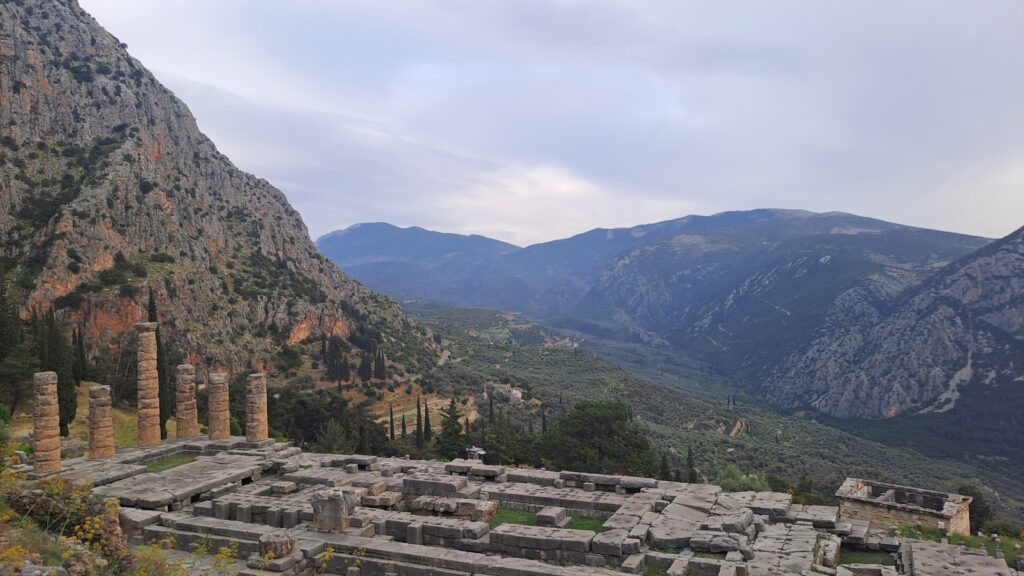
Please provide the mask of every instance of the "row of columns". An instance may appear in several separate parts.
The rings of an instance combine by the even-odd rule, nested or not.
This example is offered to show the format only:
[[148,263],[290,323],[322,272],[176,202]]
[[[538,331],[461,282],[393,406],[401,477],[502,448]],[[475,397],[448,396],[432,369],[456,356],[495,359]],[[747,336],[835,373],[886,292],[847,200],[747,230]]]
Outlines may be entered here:
[[[138,335],[137,368],[138,418],[138,438],[140,447],[156,446],[161,444],[159,382],[157,370],[156,323],[141,323],[136,325]],[[60,471],[59,410],[57,396],[57,375],[54,371],[34,374],[35,407],[33,432],[35,448],[34,472],[39,475],[52,474]],[[94,386],[89,389],[89,441],[87,457],[91,459],[105,459],[114,456],[114,441],[111,396],[109,386]],[[195,391],[195,368],[187,363],[176,367],[176,438],[188,438],[200,436]],[[248,442],[262,442],[268,439],[266,378],[264,374],[252,374],[247,378],[245,435]],[[228,378],[226,373],[211,373],[208,378],[209,400],[208,439],[221,440],[230,437]]]

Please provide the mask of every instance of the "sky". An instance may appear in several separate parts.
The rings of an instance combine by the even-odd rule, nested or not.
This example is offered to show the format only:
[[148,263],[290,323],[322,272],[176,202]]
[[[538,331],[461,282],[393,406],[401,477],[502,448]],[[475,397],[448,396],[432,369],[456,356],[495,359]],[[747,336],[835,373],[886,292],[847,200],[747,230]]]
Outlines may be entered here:
[[337,2],[328,0],[79,0],[84,7],[190,107],[202,130],[240,167],[277,185],[304,217],[313,238],[356,223],[380,221],[460,233],[478,233],[522,245],[564,237],[597,227],[622,227],[696,214],[769,207],[849,212],[907,224],[999,238],[1024,225],[1024,3],[1019,0],[714,0],[374,0]]

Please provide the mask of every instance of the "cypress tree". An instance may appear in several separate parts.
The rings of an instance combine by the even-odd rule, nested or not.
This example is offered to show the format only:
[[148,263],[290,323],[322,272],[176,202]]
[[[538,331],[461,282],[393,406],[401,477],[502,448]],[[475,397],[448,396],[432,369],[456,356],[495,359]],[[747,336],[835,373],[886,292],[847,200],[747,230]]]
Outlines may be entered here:
[[542,411],[541,413],[542,427],[542,433],[545,434],[548,432],[548,426],[546,416],[546,411]]
[[384,353],[382,349],[378,348],[374,360],[374,377],[379,380],[386,380],[386,365]]
[[695,467],[694,459],[693,454],[692,447],[688,447],[686,460],[687,482],[692,483],[698,483],[698,476]]
[[489,399],[489,415],[488,417],[489,423],[493,425],[495,422],[495,415],[494,404],[493,393],[490,393],[488,397]]
[[425,399],[424,404],[424,420],[423,436],[425,442],[430,442],[433,437],[433,432],[430,420],[429,405]]
[[395,423],[393,411],[393,406],[389,404],[389,424],[390,440],[393,441],[396,439],[395,434]]
[[421,398],[417,397],[416,422],[415,445],[417,448],[422,449],[424,444],[422,414],[420,399]]
[[671,480],[671,469],[670,471],[667,455],[663,453],[661,459],[659,470],[659,479],[664,480]]
[[79,375],[80,375],[79,381],[88,379],[88,362],[85,351],[84,340],[84,336],[79,328],[76,351],[76,359],[78,366]]
[[372,368],[369,351],[362,354],[361,362],[358,368],[357,373],[362,382],[369,382],[372,377]]
[[339,374],[340,380],[341,381],[347,382],[351,380],[351,370],[349,362],[347,357],[342,357],[341,362]]
[[58,384],[57,388],[58,396],[59,420],[60,435],[65,437],[69,435],[69,425],[74,421],[77,409],[77,393],[73,370],[73,359],[67,343],[61,333],[52,309],[47,314],[45,324],[45,357],[48,363],[42,366],[43,370],[56,372],[58,377]]
[[447,408],[442,410],[441,430],[436,442],[436,451],[442,456],[451,459],[458,457],[465,452],[467,445],[466,439],[463,434],[463,428],[459,419],[461,415],[455,398],[453,395]]
[[341,349],[340,338],[332,337],[327,348],[325,359],[326,375],[328,379],[339,383],[342,378],[342,353]]
[[401,419],[401,438],[404,440],[407,436],[407,430],[406,417],[404,413],[403,412]]

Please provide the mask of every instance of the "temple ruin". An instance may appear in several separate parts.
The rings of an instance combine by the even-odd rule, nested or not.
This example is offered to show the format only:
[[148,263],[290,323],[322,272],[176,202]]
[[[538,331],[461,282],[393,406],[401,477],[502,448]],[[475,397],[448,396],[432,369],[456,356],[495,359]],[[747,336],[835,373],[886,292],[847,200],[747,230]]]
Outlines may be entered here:
[[966,535],[971,535],[969,510],[971,497],[849,477],[835,493],[840,500],[840,511],[846,517],[868,521],[872,528],[885,529],[893,525],[914,524],[936,527],[945,532]]
[[[800,505],[786,492],[726,492],[716,485],[672,482],[650,478],[487,465],[472,448],[465,459],[444,462],[370,456],[309,453],[268,437],[266,376],[254,373],[246,379],[245,437],[229,435],[227,375],[209,374],[210,434],[189,437],[194,403],[194,370],[184,365],[177,370],[178,400],[187,420],[178,437],[155,445],[119,449],[108,455],[109,391],[102,387],[90,389],[90,457],[60,460],[55,373],[36,374],[36,476],[56,475],[74,482],[90,482],[96,494],[119,500],[121,528],[136,542],[170,542],[184,552],[199,544],[209,549],[237,547],[236,569],[241,576],[303,576],[309,574],[357,576],[596,576],[653,571],[674,576],[749,576],[830,574],[837,576],[1018,576],[1004,562],[985,553],[942,543],[900,539],[891,526],[897,517],[875,515],[875,508],[930,511],[898,521],[933,522],[942,514],[951,530],[959,530],[958,514],[965,514],[971,499],[954,495],[851,479],[840,490],[841,506]],[[840,554],[844,547],[890,554],[895,565],[840,565]],[[491,524],[501,508],[532,513],[536,524]],[[147,472],[147,464],[180,455],[193,455],[193,460],[156,474]],[[595,530],[573,527],[579,517],[601,525]]]

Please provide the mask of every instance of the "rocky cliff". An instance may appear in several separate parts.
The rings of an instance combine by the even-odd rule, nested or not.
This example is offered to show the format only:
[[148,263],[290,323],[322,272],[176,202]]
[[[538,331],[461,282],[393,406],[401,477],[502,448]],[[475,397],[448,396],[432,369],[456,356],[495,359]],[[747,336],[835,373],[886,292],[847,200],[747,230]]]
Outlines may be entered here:
[[792,406],[810,406],[834,416],[875,418],[909,412],[940,414],[985,406],[978,414],[982,419],[999,420],[1010,406],[1019,406],[1024,398],[1024,228],[954,263],[889,305],[878,316],[857,324],[833,325],[804,349],[790,356],[764,383],[764,391],[777,402]]
[[8,268],[15,268],[26,302],[24,312],[56,306],[67,320],[82,323],[91,346],[116,345],[131,325],[142,318],[149,289],[155,291],[166,333],[197,360],[242,367],[250,363],[263,364],[279,346],[326,334],[370,333],[391,342],[392,356],[424,361],[431,355],[425,339],[391,301],[369,291],[340,272],[314,248],[302,219],[278,190],[265,181],[237,169],[198,128],[186,106],[156,80],[122,45],[72,0],[21,0],[0,2],[0,253]]

